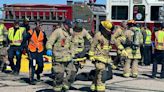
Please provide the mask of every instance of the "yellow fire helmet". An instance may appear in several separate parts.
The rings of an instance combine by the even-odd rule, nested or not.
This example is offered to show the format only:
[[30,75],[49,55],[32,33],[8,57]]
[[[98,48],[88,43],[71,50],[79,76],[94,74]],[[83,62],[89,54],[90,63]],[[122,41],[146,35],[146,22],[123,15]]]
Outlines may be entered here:
[[127,25],[129,26],[127,27],[132,27],[136,26],[136,21],[134,20],[128,20]]
[[104,21],[101,21],[102,26],[109,30],[113,27],[112,23],[108,20]]
[[128,20],[128,24],[136,24],[136,21],[134,20]]

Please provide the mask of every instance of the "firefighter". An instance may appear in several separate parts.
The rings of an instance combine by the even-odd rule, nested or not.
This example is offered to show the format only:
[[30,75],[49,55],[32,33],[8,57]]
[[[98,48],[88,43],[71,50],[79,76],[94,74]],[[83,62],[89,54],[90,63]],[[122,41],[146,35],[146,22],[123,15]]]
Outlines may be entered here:
[[[67,20],[65,20],[61,26],[61,27],[52,32],[51,36],[50,36],[46,45],[47,49],[47,54],[48,56],[52,56],[53,60],[52,67],[52,71],[53,71],[55,76],[54,79],[54,91],[61,92],[63,90],[69,90],[69,89],[75,78],[76,70],[75,66],[72,61],[72,57],[74,56],[71,51],[71,35],[70,30],[72,30],[72,26],[71,21]],[[64,78],[65,73],[66,75]]]
[[[36,24],[36,27],[35,28],[28,31],[25,38],[24,39],[22,44],[26,44],[27,40],[28,42],[28,49],[29,61],[30,77],[30,84],[35,85],[34,76],[35,72],[36,73],[37,77],[37,80],[40,81],[40,75],[43,71],[44,66],[43,59],[43,53],[45,49],[44,48],[46,47],[44,47],[46,43],[47,40],[46,35],[41,27],[41,23],[38,19],[35,24]],[[37,70],[35,71],[36,65],[37,63]]]
[[143,59],[144,65],[148,66],[149,64],[150,66],[151,61],[152,47],[152,40],[151,42],[152,32],[148,29],[149,28],[145,26],[145,29],[143,31],[143,50],[144,54],[143,52],[144,61]]
[[92,84],[90,88],[92,92],[93,91],[105,91],[105,81],[107,81],[103,79],[104,75],[105,75],[106,69],[109,65],[110,62],[112,61],[110,55],[109,57],[109,52],[111,49],[110,41],[111,39],[111,31],[112,31],[114,27],[111,22],[106,20],[107,21],[101,21],[99,29],[100,31],[96,33],[93,39],[93,43],[91,44],[91,48],[89,52],[90,59],[94,64],[96,69],[96,73],[94,74],[96,74],[95,78],[93,78]]
[[[10,47],[8,51],[8,60],[9,60],[12,71],[12,74],[17,75],[18,75],[20,71],[21,59],[22,51],[23,49],[22,44],[23,38],[25,35],[25,30],[24,28],[19,26],[19,22],[20,21],[16,20],[14,22],[14,27],[9,28],[8,32],[8,36],[9,42]],[[14,56],[16,56],[16,66],[14,63]]]
[[[143,42],[143,38],[142,33],[138,30],[137,29],[135,26],[136,24],[134,20],[129,20],[128,23],[128,31],[127,29],[124,33],[125,37],[123,41],[123,38],[121,43],[123,44],[119,44],[119,46],[117,47],[121,48],[122,56],[125,56],[126,58],[124,67],[124,71],[123,76],[126,77],[130,77],[131,73],[132,72],[132,77],[136,78],[137,76],[138,78],[138,63],[140,58],[141,60],[140,46],[141,46]],[[131,64],[132,62],[132,66]],[[131,70],[132,67],[132,71]]]
[[72,37],[71,42],[72,42],[71,45],[72,50],[74,55],[75,55],[74,57],[74,61],[76,62],[74,62],[76,66],[77,71],[79,69],[77,68],[82,68],[82,64],[84,64],[87,57],[86,56],[86,55],[90,48],[90,43],[92,43],[92,39],[91,35],[87,32],[87,30],[83,28],[81,23],[76,23],[74,28],[73,29]]
[[[121,41],[124,40],[125,40],[125,36],[124,33],[127,29],[127,21],[122,21],[120,25],[120,26],[117,27],[114,32],[112,36],[112,41],[116,44],[114,45],[119,46],[120,43],[121,45]],[[121,56],[121,52],[122,54],[121,49],[123,48],[119,47],[118,48],[117,53],[117,57],[116,57],[113,65],[112,66],[113,69],[116,69],[118,64],[121,63],[122,65],[123,62],[121,61],[124,61],[125,57],[123,56]]]
[[8,44],[7,37],[8,32],[4,24],[4,22],[1,18],[0,21],[0,71],[2,71],[2,72],[6,69],[7,61],[8,61],[7,56],[7,48]]
[[160,78],[164,78],[164,25],[162,25],[162,29],[159,30],[155,32],[155,52],[154,56],[155,54],[153,62],[152,74],[152,78],[155,78],[157,73],[157,64],[160,63],[162,64],[161,73],[160,74]]

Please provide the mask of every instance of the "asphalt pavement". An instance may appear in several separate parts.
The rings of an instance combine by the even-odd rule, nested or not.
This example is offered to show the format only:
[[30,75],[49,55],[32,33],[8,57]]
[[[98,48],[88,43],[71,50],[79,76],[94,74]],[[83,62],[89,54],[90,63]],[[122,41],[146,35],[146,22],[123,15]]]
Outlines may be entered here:
[[[139,66],[139,74],[138,78],[126,78],[122,77],[122,69],[118,70],[114,70],[114,75],[112,80],[108,80],[106,83],[106,92],[164,92],[164,79],[158,79],[160,78],[152,79],[151,76],[151,70],[152,66]],[[15,76],[7,73],[0,73],[0,92],[55,92],[52,90],[53,86],[53,81],[51,78],[51,72],[49,71],[44,71],[44,73],[42,75],[41,82],[39,82],[35,85],[29,85],[28,82],[28,73],[20,73],[20,75],[19,76]],[[82,79],[78,80],[75,81],[71,88],[68,92],[90,92],[89,88],[91,84],[91,81],[89,80],[85,80],[88,79],[84,77],[86,77],[85,75]],[[94,67],[89,61],[82,70],[81,68],[78,73],[79,75],[82,74],[87,74],[90,70],[94,69]],[[159,72],[161,68],[159,64]],[[157,76],[159,77],[159,73]]]

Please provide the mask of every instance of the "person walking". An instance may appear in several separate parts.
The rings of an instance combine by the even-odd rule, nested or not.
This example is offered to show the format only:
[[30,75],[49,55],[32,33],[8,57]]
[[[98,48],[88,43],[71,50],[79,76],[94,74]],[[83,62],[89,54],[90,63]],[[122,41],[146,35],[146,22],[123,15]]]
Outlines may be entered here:
[[[19,22],[20,21],[16,20],[14,22],[14,27],[9,28],[8,33],[8,37],[10,48],[8,50],[8,60],[9,60],[12,71],[12,72],[14,75],[18,75],[20,71],[21,63],[21,57],[23,48],[22,46],[23,36],[24,38],[26,34],[25,32],[25,28],[19,26]],[[16,66],[14,63],[14,56],[16,56]]]
[[[26,44],[27,40],[28,42],[28,54],[30,58],[29,59],[29,63],[30,79],[29,77],[30,81],[30,84],[35,85],[34,75],[36,72],[37,78],[37,80],[40,81],[40,77],[41,79],[40,75],[43,71],[44,66],[43,59],[43,53],[45,49],[45,45],[47,41],[47,39],[46,34],[45,34],[43,29],[41,27],[41,23],[38,19],[35,23],[36,27],[35,28],[28,31],[25,38],[24,37],[23,44]],[[36,66],[36,64],[38,65],[37,68],[37,70],[35,70]]]
[[[76,69],[74,64],[72,60],[74,56],[74,55],[71,50],[71,35],[70,30],[72,30],[72,26],[71,21],[67,20],[66,20],[60,25],[62,26],[58,28],[54,31],[52,33],[50,36],[46,45],[47,50],[47,54],[48,56],[52,56],[53,60],[52,65],[52,71],[53,71],[55,76],[54,77],[54,88],[53,88],[55,92],[61,92],[63,90],[69,90],[70,87],[73,82],[74,82],[76,74]],[[65,77],[63,76],[66,75]]]

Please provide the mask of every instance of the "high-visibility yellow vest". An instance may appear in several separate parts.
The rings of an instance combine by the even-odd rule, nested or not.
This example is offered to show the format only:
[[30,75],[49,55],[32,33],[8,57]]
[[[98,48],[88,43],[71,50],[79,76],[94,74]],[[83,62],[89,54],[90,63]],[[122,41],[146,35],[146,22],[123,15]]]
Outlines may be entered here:
[[14,28],[13,27],[9,29],[8,36],[9,40],[13,43],[10,43],[10,45],[20,46],[22,42],[23,38],[24,27],[23,29],[23,27],[19,27],[19,28],[16,32],[14,36]]
[[4,24],[0,24],[0,40],[2,43],[3,39],[3,34]]
[[152,34],[150,30],[146,29],[148,30],[144,30],[146,31],[146,37],[145,44],[151,44],[151,38]]
[[164,50],[164,31],[158,30],[160,31],[157,31],[155,42],[156,49],[159,50]]

